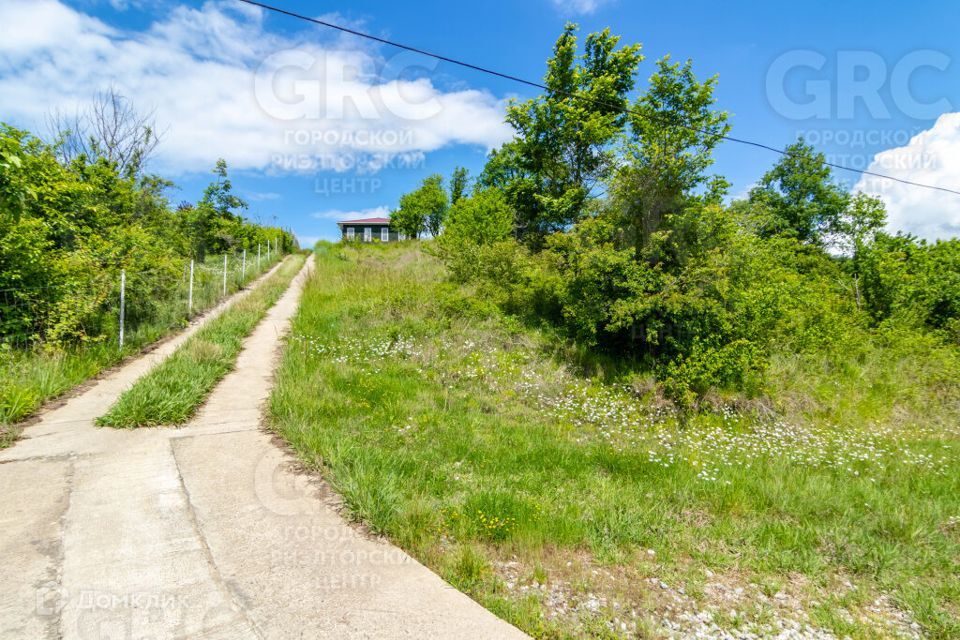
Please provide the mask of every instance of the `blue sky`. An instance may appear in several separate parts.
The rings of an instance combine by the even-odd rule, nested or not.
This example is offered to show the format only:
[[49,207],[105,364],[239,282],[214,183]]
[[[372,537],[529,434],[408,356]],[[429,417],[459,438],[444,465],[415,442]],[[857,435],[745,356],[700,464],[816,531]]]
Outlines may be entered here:
[[[478,173],[488,150],[510,137],[501,119],[506,99],[533,95],[524,87],[444,63],[438,63],[224,0],[202,3],[132,0],[0,0],[0,120],[42,132],[45,115],[57,109],[68,113],[81,107],[94,92],[112,85],[145,109],[153,109],[167,135],[152,168],[178,183],[171,200],[196,200],[217,157],[227,158],[238,193],[250,200],[250,217],[292,228],[306,242],[336,235],[336,218],[383,214],[430,172],[448,175],[457,164]],[[525,77],[540,80],[554,40],[568,19],[581,23],[583,33],[609,27],[627,42],[642,42],[647,59],[641,67],[641,86],[661,55],[693,59],[699,76],[719,75],[718,105],[732,114],[733,135],[781,147],[803,134],[838,163],[960,189],[960,2],[880,3],[863,1],[770,3],[689,1],[684,4],[619,0],[540,0],[479,2],[316,2],[276,0],[277,5]],[[960,197],[842,175],[852,185],[886,199],[892,227],[932,238],[960,235]],[[732,195],[743,194],[776,159],[772,153],[727,143],[718,152],[716,170],[733,182]]]

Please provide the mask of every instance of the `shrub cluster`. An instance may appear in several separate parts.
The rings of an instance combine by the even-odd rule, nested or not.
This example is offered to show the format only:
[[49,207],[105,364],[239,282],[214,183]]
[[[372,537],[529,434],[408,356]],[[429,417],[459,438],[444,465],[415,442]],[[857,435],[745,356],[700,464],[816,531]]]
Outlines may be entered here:
[[21,130],[0,124],[0,342],[10,345],[39,344],[54,348],[102,339],[115,331],[120,269],[128,271],[128,288],[139,292],[127,307],[126,320],[130,327],[156,318],[184,280],[184,269],[192,257],[202,262],[206,254],[221,254],[278,242],[286,252],[295,248],[295,240],[289,231],[252,224],[239,213],[247,205],[232,193],[224,161],[215,168],[216,179],[198,203],[171,208],[163,194],[169,183],[157,177],[123,171],[108,157],[80,155],[64,161],[55,148]]
[[660,60],[645,93],[630,101],[635,71],[642,60],[638,46],[617,48],[618,39],[606,32],[588,36],[584,54],[578,57],[574,27],[569,27],[558,40],[545,81],[551,92],[509,108],[507,120],[515,130],[514,139],[492,153],[472,192],[452,205],[435,246],[455,279],[475,285],[488,298],[515,314],[559,327],[574,341],[653,371],[675,402],[688,408],[714,388],[760,393],[773,353],[837,353],[868,340],[883,325],[895,324],[909,335],[932,334],[942,341],[956,343],[960,332],[960,242],[952,240],[930,244],[913,237],[885,233],[885,209],[877,198],[850,193],[834,180],[821,155],[800,139],[742,200],[728,201],[726,180],[708,173],[713,150],[729,129],[726,114],[714,108],[715,77],[700,83],[688,63]]

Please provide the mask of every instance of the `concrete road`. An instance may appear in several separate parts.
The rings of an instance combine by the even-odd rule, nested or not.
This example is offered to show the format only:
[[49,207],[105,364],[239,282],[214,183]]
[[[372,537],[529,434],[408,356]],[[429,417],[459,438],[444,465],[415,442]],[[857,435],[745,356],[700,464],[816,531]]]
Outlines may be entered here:
[[56,638],[94,640],[141,638],[518,638],[527,637],[464,596],[396,547],[368,537],[345,523],[335,508],[336,497],[317,479],[298,470],[296,463],[261,430],[261,408],[268,395],[279,346],[313,262],[309,261],[288,290],[246,342],[235,369],[217,387],[195,420],[185,427],[125,431],[95,428],[92,421],[106,411],[120,392],[176,348],[196,327],[107,377],[25,430],[21,442],[0,453],[0,638]]

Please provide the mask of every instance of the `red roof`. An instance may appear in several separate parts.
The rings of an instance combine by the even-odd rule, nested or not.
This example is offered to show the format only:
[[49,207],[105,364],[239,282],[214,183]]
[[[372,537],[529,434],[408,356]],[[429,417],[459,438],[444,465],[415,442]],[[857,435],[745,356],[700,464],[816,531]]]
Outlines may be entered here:
[[377,217],[373,218],[340,221],[336,224],[341,225],[349,225],[372,224],[379,224],[381,225],[390,223],[390,219],[382,217]]

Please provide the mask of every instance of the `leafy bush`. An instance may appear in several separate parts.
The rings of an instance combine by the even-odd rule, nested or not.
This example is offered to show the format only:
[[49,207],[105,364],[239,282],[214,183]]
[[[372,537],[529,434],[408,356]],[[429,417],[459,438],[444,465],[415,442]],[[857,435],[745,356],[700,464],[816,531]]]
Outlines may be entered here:
[[701,397],[713,388],[737,388],[756,392],[759,388],[766,363],[765,358],[756,344],[744,339],[738,339],[719,347],[707,346],[696,343],[687,355],[667,363],[663,371],[664,387],[668,395],[682,407],[689,408]]
[[513,213],[506,203],[504,197],[497,190],[479,190],[473,196],[460,199],[449,211],[444,232],[438,240],[439,250],[447,261],[454,276],[463,282],[476,277],[481,269],[485,269],[492,275],[497,272],[496,257],[499,252],[495,247],[509,238],[513,222]]
[[401,197],[399,208],[390,215],[393,228],[411,238],[418,238],[422,232],[429,231],[434,238],[438,235],[444,223],[449,206],[448,196],[442,185],[443,180],[442,176],[435,174],[426,178],[418,189]]
[[938,241],[932,244],[906,236],[891,236],[883,234],[863,254],[860,265],[863,284],[863,292],[868,308],[877,320],[896,319],[912,325],[943,330],[956,338],[960,313],[960,240]]
[[[760,394],[772,360],[791,353],[810,363],[824,357],[835,364],[875,339],[885,326],[903,327],[905,340],[925,342],[925,332],[956,343],[960,337],[960,240],[931,244],[882,232],[887,216],[879,199],[849,193],[834,179],[821,154],[801,140],[792,145],[743,200],[725,204],[727,181],[709,173],[713,150],[729,129],[726,113],[715,108],[716,77],[699,82],[691,64],[660,60],[645,92],[630,101],[635,72],[642,59],[638,45],[616,48],[619,40],[608,32],[588,36],[584,56],[578,57],[575,27],[570,26],[557,41],[544,82],[552,91],[510,109],[507,117],[516,137],[491,154],[475,194],[454,204],[437,247],[455,281],[471,283],[480,296],[525,319],[554,324],[582,348],[658,376],[669,396],[686,408],[715,388]],[[611,104],[633,105],[628,114],[571,100],[569,95],[599,93]]]
[[80,155],[67,162],[58,159],[57,150],[25,132],[0,124],[0,342],[58,348],[100,341],[116,333],[120,269],[128,271],[126,321],[129,327],[161,319],[180,290],[190,257],[201,261],[206,254],[253,250],[260,244],[282,240],[282,250],[290,251],[296,247],[291,234],[253,224],[235,212],[246,205],[232,193],[224,162],[217,162],[216,179],[196,206],[184,205],[172,211],[162,193],[168,183],[154,176],[138,176],[119,170],[117,164],[105,158]]

